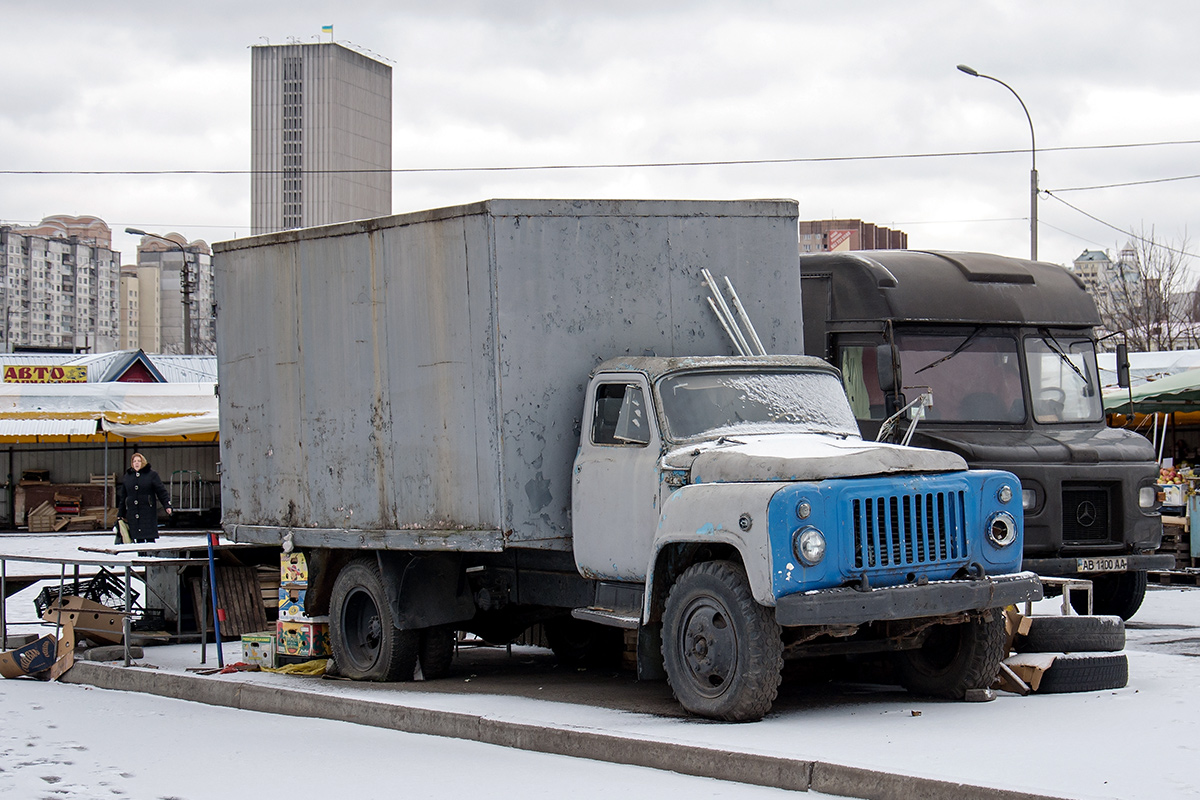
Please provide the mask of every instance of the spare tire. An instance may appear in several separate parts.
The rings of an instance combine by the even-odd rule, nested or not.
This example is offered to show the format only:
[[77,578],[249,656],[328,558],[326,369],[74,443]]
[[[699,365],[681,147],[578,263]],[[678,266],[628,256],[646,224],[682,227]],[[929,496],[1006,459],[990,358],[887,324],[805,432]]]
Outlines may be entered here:
[[1073,616],[1051,616],[1029,617],[1030,627],[1028,634],[1016,638],[1014,648],[1021,653],[1038,652],[1070,653],[1075,652],[1118,652],[1125,648],[1125,621],[1119,616]]
[[1058,655],[1043,675],[1036,691],[1041,694],[1083,692],[1123,688],[1128,684],[1128,661],[1125,653],[1109,654],[1078,653]]

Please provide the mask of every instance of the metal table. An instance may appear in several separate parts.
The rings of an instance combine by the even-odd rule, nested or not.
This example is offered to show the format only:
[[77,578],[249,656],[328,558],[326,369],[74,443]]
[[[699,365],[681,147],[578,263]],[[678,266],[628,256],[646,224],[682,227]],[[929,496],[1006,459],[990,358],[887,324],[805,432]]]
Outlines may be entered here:
[[7,587],[7,563],[13,562],[54,564],[60,567],[59,585],[61,590],[65,583],[67,566],[74,566],[77,583],[80,566],[98,566],[123,571],[125,580],[123,634],[125,667],[131,664],[130,647],[132,600],[130,585],[135,569],[140,567],[144,573],[146,566],[174,566],[179,572],[190,566],[200,566],[202,570],[201,602],[199,628],[202,645],[200,663],[205,665],[207,657],[207,615],[210,579],[208,559],[195,557],[181,558],[176,557],[164,558],[145,555],[156,548],[170,551],[192,549],[185,546],[144,544],[123,546],[131,552],[127,557],[122,549],[100,550],[71,555],[26,554],[0,551],[0,605],[0,648],[8,650]]

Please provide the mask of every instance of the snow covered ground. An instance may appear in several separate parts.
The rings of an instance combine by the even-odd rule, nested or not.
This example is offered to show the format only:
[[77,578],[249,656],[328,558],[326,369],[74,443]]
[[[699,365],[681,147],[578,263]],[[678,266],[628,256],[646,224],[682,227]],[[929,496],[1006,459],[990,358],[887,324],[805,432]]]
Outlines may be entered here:
[[[1194,776],[1200,735],[1200,589],[1152,586],[1143,608],[1127,628],[1130,682],[1124,690],[1024,697],[1003,693],[991,704],[950,703],[914,697],[892,687],[855,684],[785,687],[774,712],[758,724],[720,725],[679,716],[470,690],[471,675],[460,671],[444,681],[380,686],[258,673],[213,676],[210,680],[241,681],[515,720],[792,757],[1071,798],[1159,798],[1200,796]],[[289,793],[356,792],[360,797],[461,795],[461,782],[485,782],[496,797],[607,796],[619,785],[623,797],[650,797],[683,790],[699,797],[756,797],[779,793],[770,790],[450,740],[201,706],[191,703],[28,680],[0,681],[6,723],[0,735],[0,791],[21,797],[95,797],[103,794],[191,798],[251,795],[255,782]],[[147,648],[144,663],[179,672],[199,662],[198,645]],[[10,599],[9,613],[29,618],[28,597]],[[1057,613],[1058,599],[1039,603],[1038,613]],[[227,663],[240,659],[239,645],[225,649]]]

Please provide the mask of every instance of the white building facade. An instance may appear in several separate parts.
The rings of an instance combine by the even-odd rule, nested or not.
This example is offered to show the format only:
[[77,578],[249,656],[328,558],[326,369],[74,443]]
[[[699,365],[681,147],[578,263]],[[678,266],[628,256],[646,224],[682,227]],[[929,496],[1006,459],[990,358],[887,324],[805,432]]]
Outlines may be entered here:
[[264,45],[252,47],[251,183],[252,233],[257,234],[391,214],[392,114],[392,67],[351,49],[331,43]]

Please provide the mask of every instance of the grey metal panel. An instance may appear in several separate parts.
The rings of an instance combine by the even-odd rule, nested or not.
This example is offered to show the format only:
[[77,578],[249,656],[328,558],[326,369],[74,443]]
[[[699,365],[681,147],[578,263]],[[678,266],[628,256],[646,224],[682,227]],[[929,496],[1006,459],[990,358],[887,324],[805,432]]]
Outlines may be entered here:
[[245,543],[276,544],[289,537],[296,548],[320,548],[445,551],[502,552],[504,548],[504,538],[500,530],[366,530],[347,528],[326,529],[316,528],[282,528],[270,526],[256,526],[238,525],[225,528],[236,541]]
[[789,201],[534,201],[504,200],[262,236],[214,245],[220,333],[221,430],[225,526],[358,531],[501,531],[509,544],[550,549],[569,549],[569,485],[587,374],[602,359],[624,355],[718,355],[732,352],[708,310],[699,278],[701,267],[733,279],[770,352],[801,353],[796,204]]
[[491,205],[495,228],[503,456],[506,511],[515,540],[546,545],[569,536],[571,465],[579,445],[580,418],[589,371],[602,359],[621,356],[729,355],[735,352],[712,316],[701,281],[701,268],[732,279],[770,353],[802,353],[795,204],[769,201],[714,203],[680,201],[493,201]]
[[389,463],[395,524],[386,527],[501,529],[495,413],[495,387],[489,305],[491,292],[486,220],[477,214],[384,230],[380,239],[388,268],[386,289],[381,295],[388,322],[386,364],[391,418]]
[[298,290],[296,248],[263,248],[236,260],[216,259],[219,323],[218,358],[223,515],[230,522],[307,521],[305,502],[307,491],[298,469],[303,462],[298,433],[301,427],[299,325],[296,297]]

